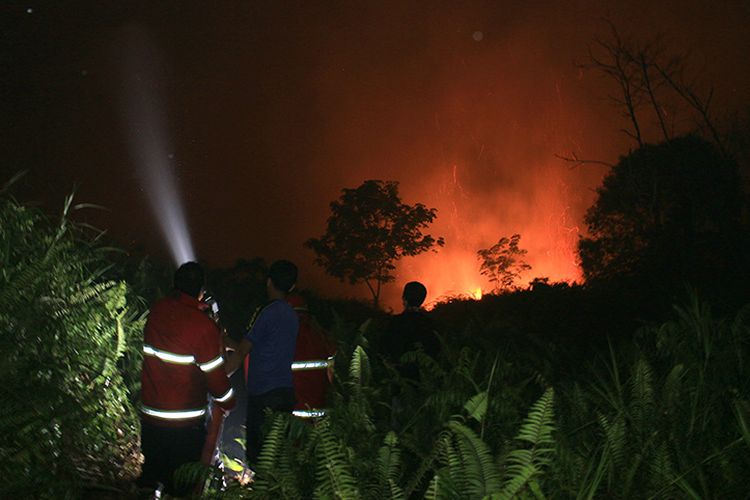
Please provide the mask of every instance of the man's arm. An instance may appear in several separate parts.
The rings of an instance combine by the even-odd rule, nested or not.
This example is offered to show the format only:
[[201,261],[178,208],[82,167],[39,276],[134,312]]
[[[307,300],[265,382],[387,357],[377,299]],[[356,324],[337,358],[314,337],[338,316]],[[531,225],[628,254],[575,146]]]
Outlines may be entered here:
[[224,365],[226,374],[230,376],[240,367],[244,360],[244,359],[252,349],[252,343],[244,337],[239,343],[234,351],[229,356]]
[[229,411],[236,405],[230,381],[222,367],[224,361],[219,329],[213,323],[209,322],[201,334],[195,339],[194,350],[195,361],[198,367],[204,375],[208,392],[214,398],[214,402],[225,411]]
[[223,333],[222,339],[225,350],[232,351],[239,349],[239,342],[231,337],[225,332]]

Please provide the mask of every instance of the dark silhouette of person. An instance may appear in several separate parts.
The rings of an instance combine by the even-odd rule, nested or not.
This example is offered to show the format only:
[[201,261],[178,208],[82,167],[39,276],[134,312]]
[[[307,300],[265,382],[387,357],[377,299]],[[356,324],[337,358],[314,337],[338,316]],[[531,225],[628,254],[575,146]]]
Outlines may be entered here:
[[433,320],[426,315],[422,307],[427,294],[427,289],[421,282],[413,281],[405,285],[402,296],[404,311],[400,314],[393,317],[386,328],[386,333],[382,346],[383,357],[397,369],[402,378],[414,382],[419,382],[419,369],[417,363],[402,361],[403,353],[418,350],[436,360],[440,352],[440,343]]

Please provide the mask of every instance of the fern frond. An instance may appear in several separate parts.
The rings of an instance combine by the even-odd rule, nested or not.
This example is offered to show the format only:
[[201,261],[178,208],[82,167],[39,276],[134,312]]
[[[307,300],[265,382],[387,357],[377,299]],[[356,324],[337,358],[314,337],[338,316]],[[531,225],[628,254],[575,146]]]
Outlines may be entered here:
[[474,418],[477,422],[482,422],[487,411],[488,403],[488,395],[487,391],[482,391],[474,396],[465,403],[464,408],[466,410],[470,417]]
[[394,488],[390,484],[397,485],[400,475],[400,451],[398,447],[398,441],[395,433],[389,431],[384,440],[384,446],[381,447],[378,453],[378,458],[376,466],[377,476],[379,480],[381,496],[385,494]]
[[360,386],[366,383],[369,378],[370,370],[369,363],[369,359],[363,348],[359,345],[357,345],[352,354],[349,371],[350,381]]
[[631,387],[631,399],[629,407],[629,414],[632,420],[633,427],[639,436],[643,436],[650,432],[648,428],[652,422],[655,405],[652,378],[653,380],[653,376],[651,368],[647,362],[641,357],[636,363],[633,368]]
[[207,466],[199,462],[190,462],[182,465],[175,470],[173,477],[175,485],[179,488],[184,488],[203,483],[207,479],[211,469]]
[[402,488],[393,480],[388,480],[389,492],[389,497],[393,500],[405,500],[405,496]]
[[437,472],[431,480],[425,493],[424,498],[426,500],[437,500],[438,496],[437,494],[439,487],[440,476]]
[[599,414],[598,421],[604,432],[606,446],[605,450],[611,459],[616,468],[623,468],[625,464],[626,431],[624,418],[620,415],[616,416],[613,423],[606,416]]
[[[661,442],[650,459],[648,466],[651,478],[651,483],[656,487],[667,484],[672,484],[675,477],[673,466],[670,458],[669,451],[665,442]],[[671,489],[660,489],[660,495],[669,498],[674,496],[674,491]]]
[[466,491],[471,498],[481,498],[500,490],[500,476],[495,464],[494,459],[487,445],[469,428],[455,421],[450,421],[448,427],[453,433],[458,444],[462,466],[462,474],[465,479]]
[[552,388],[548,388],[542,396],[532,407],[522,425],[515,439],[531,446],[529,448],[512,450],[506,457],[506,469],[505,480],[501,492],[492,498],[507,499],[514,498],[529,486],[530,481],[540,475],[544,467],[548,465],[554,452],[554,440],[551,435],[554,430],[554,414],[553,407],[554,393]]
[[438,445],[433,447],[429,455],[421,460],[421,462],[419,466],[412,476],[412,477],[406,484],[405,491],[405,495],[407,498],[411,498],[414,492],[419,488],[423,481],[427,472],[433,469],[437,460],[441,455],[441,446]]
[[318,483],[315,492],[315,498],[328,499],[332,498],[345,500],[361,498],[355,480],[337,438],[331,432],[328,421],[325,419],[316,425],[316,431],[318,435],[317,452],[318,463],[316,478]]
[[256,480],[254,484],[254,490],[260,493],[269,493],[275,489],[277,480],[276,476],[279,459],[282,452],[282,446],[284,438],[284,434],[287,426],[288,418],[285,414],[277,414],[273,418],[269,432],[264,439],[262,448],[259,455],[256,473]]
[[665,409],[672,409],[679,398],[682,382],[686,372],[683,364],[677,364],[672,369],[666,378],[663,385],[661,398],[662,404]]

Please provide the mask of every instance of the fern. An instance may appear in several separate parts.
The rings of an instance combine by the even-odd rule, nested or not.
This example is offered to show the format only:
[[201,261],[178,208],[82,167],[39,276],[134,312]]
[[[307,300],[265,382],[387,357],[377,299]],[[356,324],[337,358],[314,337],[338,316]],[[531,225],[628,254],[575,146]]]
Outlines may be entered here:
[[653,420],[654,401],[653,382],[652,383],[653,376],[651,368],[645,360],[640,358],[636,363],[633,369],[631,389],[631,400],[628,408],[634,431],[642,438],[649,432],[649,428]]
[[317,485],[314,493],[315,498],[330,499],[354,500],[360,498],[356,483],[338,440],[332,433],[327,419],[324,419],[316,425],[316,432],[318,436],[317,449],[316,453],[318,464],[316,475]]
[[623,468],[625,464],[626,432],[625,422],[623,417],[618,414],[612,423],[606,416],[600,414],[598,417],[599,424],[604,432],[606,448],[605,446],[606,453],[616,468]]
[[256,480],[254,484],[254,490],[258,493],[268,494],[274,491],[277,486],[277,469],[280,458],[283,451],[284,434],[287,427],[288,416],[282,414],[278,414],[273,417],[270,428],[264,439],[262,448],[258,458],[258,462],[256,470]]
[[499,494],[491,496],[495,499],[509,499],[517,496],[541,475],[542,471],[550,462],[554,449],[554,440],[551,435],[554,431],[553,389],[549,388],[533,406],[523,423],[516,438],[517,441],[528,444],[530,448],[522,448],[511,451],[506,458],[506,472],[503,487]]
[[448,427],[453,433],[457,442],[467,494],[472,498],[482,498],[487,495],[500,491],[500,476],[495,464],[494,459],[487,445],[469,428],[455,421],[450,421]]
[[[393,497],[394,487],[397,487],[400,476],[400,467],[401,463],[400,451],[398,447],[398,440],[394,432],[389,432],[384,439],[384,446],[381,447],[378,453],[378,460],[376,466],[376,471],[379,482],[379,490],[380,494],[379,498]],[[399,494],[403,497],[403,491]]]
[[471,398],[464,406],[464,408],[470,416],[478,422],[482,422],[487,411],[488,397],[487,391],[483,391]]
[[[655,490],[661,485],[673,483],[675,476],[673,466],[666,442],[662,442],[657,447],[649,463],[649,471],[651,478],[651,482]],[[672,497],[675,493],[671,488],[661,489],[661,494],[667,497]]]
[[436,462],[441,455],[441,446],[437,445],[432,447],[432,451],[425,457],[420,460],[420,463],[417,469],[412,476],[412,479],[406,483],[405,491],[405,495],[407,498],[411,498],[413,494],[420,486],[423,482],[428,472],[432,470]]
[[438,498],[439,485],[440,481],[440,477],[438,473],[436,473],[431,480],[425,493],[424,498],[426,500],[437,500]]
[[184,463],[175,470],[173,477],[175,487],[179,489],[190,489],[194,487],[202,488],[203,485],[208,478],[211,472],[211,468],[199,462]]
[[366,383],[369,379],[370,370],[369,365],[369,359],[362,346],[357,345],[354,350],[351,359],[349,373],[350,381],[357,386],[361,386]]

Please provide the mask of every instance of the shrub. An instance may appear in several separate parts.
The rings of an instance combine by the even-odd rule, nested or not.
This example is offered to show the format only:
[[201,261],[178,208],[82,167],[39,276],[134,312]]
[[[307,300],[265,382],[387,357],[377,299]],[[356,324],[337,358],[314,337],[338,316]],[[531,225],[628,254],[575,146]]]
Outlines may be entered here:
[[135,387],[140,358],[138,334],[142,325],[135,311],[129,308],[126,283],[107,279],[108,259],[97,234],[74,224],[68,218],[72,197],[67,197],[60,223],[54,224],[39,210],[24,206],[4,195],[0,201],[0,348],[4,359],[0,367],[0,433],[3,437],[0,447],[0,496],[7,498],[56,498],[75,497],[84,484],[110,482],[131,477],[138,472],[138,433],[137,414],[129,398],[128,385]]

